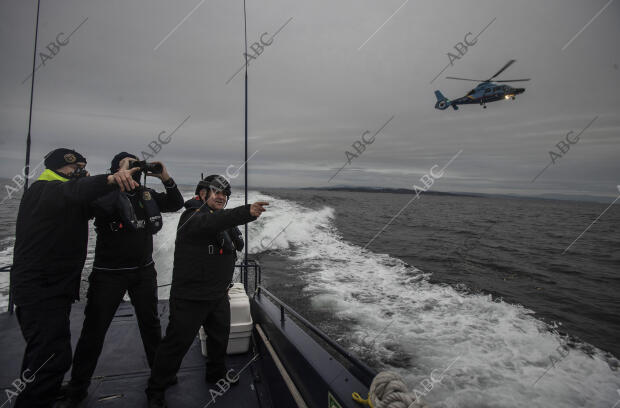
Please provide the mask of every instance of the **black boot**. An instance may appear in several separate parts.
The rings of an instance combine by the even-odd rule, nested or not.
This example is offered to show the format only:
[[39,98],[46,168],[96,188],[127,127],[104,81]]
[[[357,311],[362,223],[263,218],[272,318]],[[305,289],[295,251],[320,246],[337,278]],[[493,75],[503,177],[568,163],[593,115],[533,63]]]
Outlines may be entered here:
[[148,404],[148,408],[167,408],[167,403],[166,405],[165,397],[162,395],[147,395]]
[[88,394],[86,390],[76,390],[68,388],[69,389],[61,390],[61,393],[64,394],[56,403],[55,408],[75,408],[79,406],[82,401],[86,398]]

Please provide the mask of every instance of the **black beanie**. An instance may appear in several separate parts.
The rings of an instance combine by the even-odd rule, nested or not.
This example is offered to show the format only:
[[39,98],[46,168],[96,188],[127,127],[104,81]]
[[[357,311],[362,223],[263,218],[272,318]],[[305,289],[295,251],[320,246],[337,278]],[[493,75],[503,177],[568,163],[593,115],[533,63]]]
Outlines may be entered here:
[[77,152],[73,150],[65,148],[60,148],[52,151],[48,153],[45,157],[44,163],[47,169],[56,170],[68,164],[83,163],[87,162],[84,156]]
[[115,173],[119,170],[120,166],[120,161],[128,157],[138,160],[138,157],[134,155],[127,152],[121,152],[114,156],[114,157],[111,162],[111,167],[110,169],[111,173]]

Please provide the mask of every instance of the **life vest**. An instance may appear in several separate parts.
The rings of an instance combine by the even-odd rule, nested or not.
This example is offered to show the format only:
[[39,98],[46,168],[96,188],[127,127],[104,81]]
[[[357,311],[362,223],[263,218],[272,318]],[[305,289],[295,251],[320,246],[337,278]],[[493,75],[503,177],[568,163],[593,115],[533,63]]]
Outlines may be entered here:
[[120,192],[117,204],[118,213],[123,224],[134,230],[144,229],[151,234],[156,234],[162,228],[163,224],[161,213],[157,204],[151,194],[151,190],[143,187],[134,190],[138,197],[138,202],[145,211],[145,220],[138,220],[133,206],[128,196],[125,192]]

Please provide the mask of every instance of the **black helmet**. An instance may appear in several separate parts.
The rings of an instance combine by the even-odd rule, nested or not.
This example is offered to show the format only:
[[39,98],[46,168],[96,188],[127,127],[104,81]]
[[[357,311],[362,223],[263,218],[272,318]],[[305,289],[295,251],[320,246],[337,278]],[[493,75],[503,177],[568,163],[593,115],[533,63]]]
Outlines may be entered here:
[[220,175],[210,175],[205,178],[199,182],[196,188],[195,195],[199,195],[200,189],[213,189],[216,191],[223,191],[226,196],[230,198],[231,192],[231,188],[230,184],[226,179],[226,178]]

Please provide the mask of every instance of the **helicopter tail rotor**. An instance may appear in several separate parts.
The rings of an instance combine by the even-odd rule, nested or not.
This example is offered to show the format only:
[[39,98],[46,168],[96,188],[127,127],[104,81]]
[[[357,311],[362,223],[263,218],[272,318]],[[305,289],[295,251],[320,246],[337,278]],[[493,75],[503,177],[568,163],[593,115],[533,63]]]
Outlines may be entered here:
[[435,106],[436,109],[443,110],[447,109],[451,104],[450,100],[443,95],[440,90],[435,90],[435,95],[437,99]]

